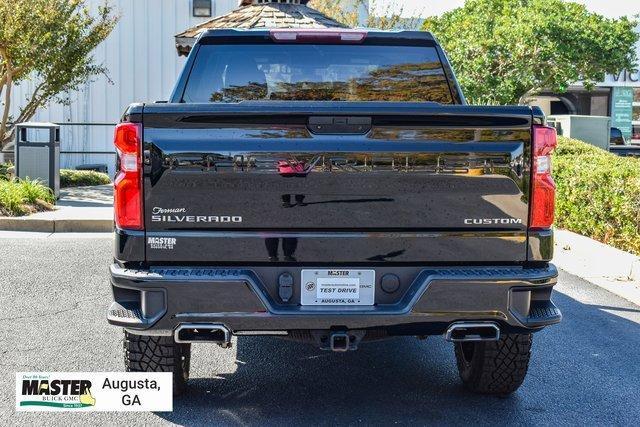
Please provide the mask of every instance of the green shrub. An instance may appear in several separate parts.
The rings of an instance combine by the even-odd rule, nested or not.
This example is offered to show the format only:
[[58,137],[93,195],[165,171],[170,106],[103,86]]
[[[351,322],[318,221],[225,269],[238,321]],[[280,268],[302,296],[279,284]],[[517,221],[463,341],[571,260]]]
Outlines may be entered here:
[[30,204],[35,204],[39,202],[45,202],[51,204],[55,203],[55,198],[51,190],[40,183],[40,182],[26,179],[28,180],[20,180],[15,182],[22,195],[24,202]]
[[55,199],[50,189],[44,186],[37,181],[28,180],[4,180],[0,181],[0,216],[20,216],[39,211],[53,209],[53,205]]
[[8,179],[8,169],[13,165],[5,163],[0,163],[0,180],[4,180]]
[[640,159],[620,157],[580,141],[559,137],[559,146],[554,155],[553,175],[557,185],[556,226],[582,234],[624,250],[640,254]]
[[0,181],[0,216],[18,216],[28,214],[28,208],[24,204],[21,192],[15,182],[7,181]]
[[109,176],[103,173],[92,171],[61,169],[60,172],[60,183],[61,187],[91,186],[100,185],[104,185],[112,183]]

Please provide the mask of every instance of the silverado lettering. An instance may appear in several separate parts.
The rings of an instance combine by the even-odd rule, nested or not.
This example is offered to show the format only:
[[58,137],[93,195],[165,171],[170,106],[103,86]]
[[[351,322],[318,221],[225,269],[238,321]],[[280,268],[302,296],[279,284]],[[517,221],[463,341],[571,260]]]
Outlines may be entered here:
[[179,223],[183,222],[190,223],[238,223],[242,222],[242,217],[238,216],[182,216],[160,215],[152,215],[151,218],[152,222],[156,222]]

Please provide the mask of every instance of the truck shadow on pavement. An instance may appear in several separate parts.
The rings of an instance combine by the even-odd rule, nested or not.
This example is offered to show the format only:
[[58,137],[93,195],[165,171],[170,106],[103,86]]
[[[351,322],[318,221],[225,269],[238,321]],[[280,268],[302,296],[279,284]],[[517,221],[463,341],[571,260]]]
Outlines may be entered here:
[[[192,376],[187,393],[174,400],[174,412],[156,414],[168,421],[187,425],[207,423],[253,425],[347,424],[432,423],[445,424],[580,423],[610,423],[630,424],[640,416],[640,405],[637,400],[637,391],[640,386],[640,310],[631,304],[618,307],[603,307],[581,303],[556,291],[554,299],[566,316],[561,324],[547,329],[534,337],[534,352],[527,379],[519,392],[507,398],[477,396],[464,390],[458,378],[452,346],[439,337],[431,337],[424,341],[409,337],[363,344],[357,352],[341,353],[324,352],[307,345],[268,337],[243,337],[231,351],[208,345],[192,359]],[[227,372],[216,372],[213,368],[221,362],[228,367]]]

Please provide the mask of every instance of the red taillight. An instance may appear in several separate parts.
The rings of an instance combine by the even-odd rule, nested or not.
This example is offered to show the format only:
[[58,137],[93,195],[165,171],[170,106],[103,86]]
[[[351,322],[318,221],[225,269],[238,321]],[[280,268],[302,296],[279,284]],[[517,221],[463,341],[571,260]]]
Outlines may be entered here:
[[531,214],[529,227],[535,229],[544,229],[549,228],[553,225],[555,209],[555,193],[556,187],[551,174],[551,155],[553,151],[557,146],[557,134],[554,128],[545,126],[535,125],[533,128],[533,165],[531,187]]
[[270,34],[273,41],[282,43],[284,42],[295,43],[332,43],[355,44],[362,43],[368,35],[367,31],[358,30],[326,29],[321,30],[307,29],[271,29]]
[[114,182],[114,212],[116,227],[123,229],[144,230],[142,206],[142,179],[141,138],[141,125],[134,123],[121,123],[116,126],[114,139],[114,143],[118,156],[119,169]]

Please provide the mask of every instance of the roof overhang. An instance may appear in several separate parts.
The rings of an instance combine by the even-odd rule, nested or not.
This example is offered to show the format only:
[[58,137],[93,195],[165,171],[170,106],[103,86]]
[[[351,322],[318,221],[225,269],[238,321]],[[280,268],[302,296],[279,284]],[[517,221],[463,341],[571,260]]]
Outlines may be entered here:
[[305,5],[311,0],[254,0],[240,0],[239,6],[244,6],[254,4],[279,3],[282,4],[300,4]]
[[307,6],[308,0],[275,0],[269,1],[241,0],[239,8],[225,15],[217,17],[186,30],[175,36],[176,46],[179,55],[188,55],[200,34],[211,29],[265,29],[288,28],[316,29],[331,28],[346,28],[346,26]]

